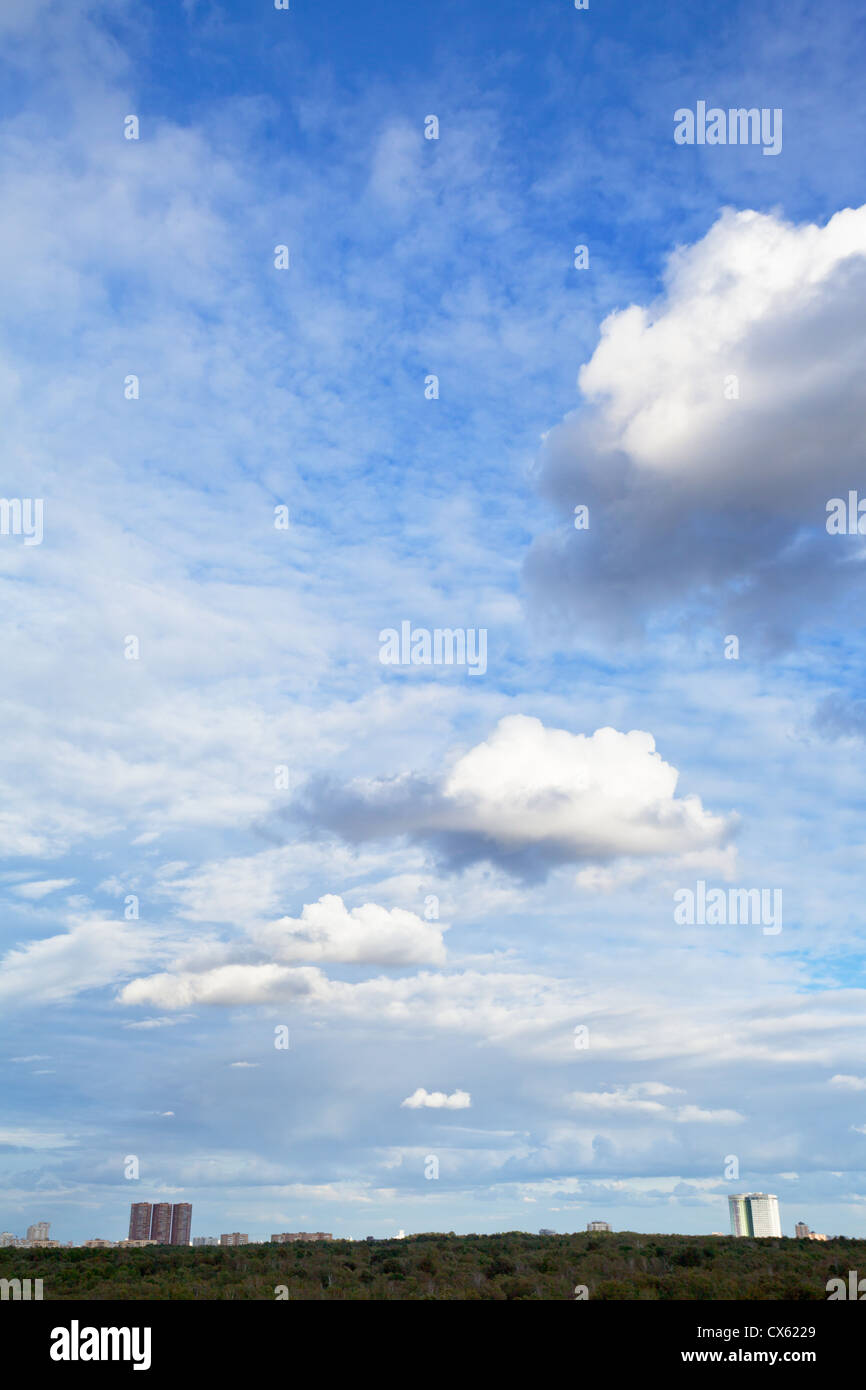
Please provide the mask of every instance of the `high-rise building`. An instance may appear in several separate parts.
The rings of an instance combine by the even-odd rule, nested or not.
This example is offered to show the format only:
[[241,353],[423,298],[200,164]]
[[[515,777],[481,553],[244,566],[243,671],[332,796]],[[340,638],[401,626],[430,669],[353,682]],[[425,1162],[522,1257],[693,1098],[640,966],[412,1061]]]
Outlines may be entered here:
[[782,1235],[778,1199],[775,1195],[756,1193],[749,1196],[754,1236],[759,1237],[779,1237]]
[[150,1202],[131,1203],[130,1213],[129,1232],[128,1239],[133,1240],[150,1239],[151,1229],[152,1207]]
[[42,1221],[32,1224],[27,1228],[26,1239],[44,1241],[49,1239],[49,1235],[50,1223]]
[[245,1245],[249,1243],[249,1239],[248,1235],[236,1232],[227,1234],[220,1234],[220,1246],[234,1246]]
[[134,1241],[150,1240],[160,1244],[189,1244],[192,1206],[188,1203],[177,1204],[140,1202],[131,1204],[128,1240]]
[[0,1232],[0,1248],[15,1247],[18,1245],[18,1239],[13,1233],[7,1232]]
[[750,1236],[760,1238],[782,1236],[778,1200],[774,1194],[749,1193],[737,1194],[728,1197],[732,1235],[737,1236]]
[[181,1245],[188,1246],[190,1242],[191,1215],[192,1207],[190,1203],[176,1203],[172,1208],[170,1243],[174,1245]]
[[748,1196],[741,1194],[729,1196],[729,1208],[732,1236],[753,1236]]
[[171,1244],[171,1216],[172,1210],[170,1202],[153,1204],[150,1237],[159,1244]]

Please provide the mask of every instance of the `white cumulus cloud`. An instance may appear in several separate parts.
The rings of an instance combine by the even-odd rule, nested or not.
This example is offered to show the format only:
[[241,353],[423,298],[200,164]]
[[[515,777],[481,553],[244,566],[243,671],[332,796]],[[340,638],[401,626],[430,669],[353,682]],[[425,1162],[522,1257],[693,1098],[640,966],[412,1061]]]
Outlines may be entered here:
[[424,920],[414,913],[400,908],[387,909],[372,902],[349,910],[340,896],[328,893],[313,904],[304,905],[300,918],[285,917],[251,931],[252,938],[280,961],[325,961],[403,965],[427,963],[440,964],[446,959],[441,926]]
[[514,875],[537,879],[564,862],[600,863],[626,857],[709,856],[716,862],[733,829],[733,819],[706,811],[697,795],[677,797],[678,770],[660,757],[652,733],[601,728],[589,735],[548,727],[537,717],[520,714],[503,717],[487,739],[459,757],[445,776],[434,782],[412,773],[390,779],[356,780],[345,792],[325,784],[314,789],[306,804],[309,815],[352,841],[405,835],[430,846],[460,868],[486,860]]
[[535,717],[518,715],[502,718],[491,737],[458,760],[444,786],[445,796],[454,808],[454,823],[479,831],[504,844],[527,845],[547,842],[580,857],[657,854],[717,846],[729,830],[725,819],[705,811],[698,796],[675,797],[679,772],[658,755],[652,734],[637,730],[626,733],[605,727],[588,736],[548,727]]
[[419,1087],[408,1097],[401,1102],[401,1107],[414,1109],[425,1108],[464,1109],[471,1107],[471,1097],[469,1093],[461,1090],[456,1090],[450,1095],[441,1091],[429,1092]]
[[[545,436],[539,470],[542,489],[560,506],[568,524],[538,540],[527,561],[529,583],[536,599],[611,637],[646,627],[652,615],[685,607],[723,616],[733,634],[747,623],[753,638],[784,646],[805,621],[823,620],[837,590],[851,586],[851,549],[826,533],[826,501],[859,486],[866,440],[866,379],[861,325],[866,307],[866,206],[837,212],[825,225],[794,225],[774,214],[726,209],[702,239],[671,253],[658,300],[617,310],[603,322],[595,352],[579,372],[580,406]],[[587,528],[575,529],[573,513],[577,502],[589,508]]]

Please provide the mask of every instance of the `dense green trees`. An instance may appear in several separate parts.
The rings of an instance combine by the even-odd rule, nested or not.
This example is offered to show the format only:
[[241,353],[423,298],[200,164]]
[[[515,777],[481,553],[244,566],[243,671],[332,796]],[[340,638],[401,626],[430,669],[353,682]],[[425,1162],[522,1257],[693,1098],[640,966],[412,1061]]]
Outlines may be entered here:
[[825,1243],[796,1240],[643,1235],[637,1234],[539,1236],[515,1232],[492,1236],[447,1236],[435,1233],[372,1243],[342,1241],[222,1248],[153,1247],[136,1250],[0,1250],[0,1278],[42,1278],[45,1300],[171,1300],[274,1299],[277,1286],[287,1286],[290,1300],[572,1300],[576,1285],[585,1285],[592,1300],[826,1300],[826,1280],[854,1269],[866,1277],[866,1241],[841,1238]]

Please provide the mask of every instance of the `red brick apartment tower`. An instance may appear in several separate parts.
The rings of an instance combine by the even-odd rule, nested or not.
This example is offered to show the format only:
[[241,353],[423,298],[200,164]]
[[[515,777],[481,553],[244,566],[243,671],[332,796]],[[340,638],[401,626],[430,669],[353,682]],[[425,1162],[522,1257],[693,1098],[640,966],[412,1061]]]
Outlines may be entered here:
[[150,1238],[160,1244],[171,1244],[171,1203],[159,1203],[153,1205]]
[[190,1242],[191,1216],[192,1206],[188,1203],[178,1203],[173,1206],[172,1211],[170,1243],[174,1245],[183,1245],[188,1246]]
[[147,1202],[131,1204],[131,1208],[129,1228],[129,1240],[150,1239],[152,1213],[152,1205]]

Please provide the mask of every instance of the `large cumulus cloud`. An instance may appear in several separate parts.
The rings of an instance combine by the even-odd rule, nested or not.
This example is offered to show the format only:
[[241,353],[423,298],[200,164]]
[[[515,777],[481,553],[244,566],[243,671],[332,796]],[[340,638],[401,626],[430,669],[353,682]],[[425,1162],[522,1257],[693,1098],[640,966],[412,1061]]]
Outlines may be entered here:
[[732,834],[733,820],[705,810],[698,796],[676,797],[678,770],[660,758],[651,733],[603,728],[588,736],[546,726],[537,718],[518,714],[502,718],[490,737],[457,759],[443,778],[433,781],[415,775],[353,783],[345,789],[321,782],[310,787],[305,809],[314,820],[353,842],[402,835],[429,845],[454,866],[487,859],[522,877],[538,877],[562,863],[605,863],[619,858],[691,855],[716,852]]
[[[826,533],[826,501],[865,484],[866,441],[866,207],[838,212],[824,227],[792,224],[754,211],[725,211],[701,241],[671,254],[660,299],[648,308],[634,304],[607,317],[595,353],[579,372],[582,405],[546,436],[539,460],[539,485],[562,513],[561,529],[538,539],[527,559],[527,577],[534,599],[585,633],[592,627],[619,636],[638,633],[656,615],[715,617],[730,631],[775,645],[785,645],[805,623],[839,624],[839,603],[863,594],[862,539]],[[574,528],[574,507],[589,506],[589,528]]]

